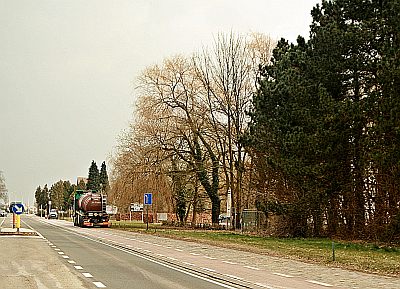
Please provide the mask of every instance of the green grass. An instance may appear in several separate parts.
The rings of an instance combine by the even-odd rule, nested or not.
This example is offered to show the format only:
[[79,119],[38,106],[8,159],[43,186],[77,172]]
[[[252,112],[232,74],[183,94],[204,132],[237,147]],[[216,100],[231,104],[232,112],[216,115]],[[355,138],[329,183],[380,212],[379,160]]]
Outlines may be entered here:
[[330,266],[338,267],[378,274],[393,276],[400,276],[400,247],[380,246],[376,244],[335,240],[335,261],[332,260],[332,240],[326,239],[279,238],[266,237],[244,234],[228,231],[198,230],[174,229],[166,229],[159,225],[149,224],[149,230],[146,232],[146,224],[135,222],[118,222],[112,221],[112,227],[114,228],[156,235],[171,238],[199,242],[258,253],[294,259],[314,263],[324,264]]

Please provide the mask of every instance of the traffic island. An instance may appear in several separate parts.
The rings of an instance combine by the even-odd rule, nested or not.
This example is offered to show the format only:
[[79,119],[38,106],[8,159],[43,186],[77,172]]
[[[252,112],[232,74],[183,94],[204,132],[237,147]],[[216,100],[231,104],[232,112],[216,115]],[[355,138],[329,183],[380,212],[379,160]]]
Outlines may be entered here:
[[34,231],[30,229],[24,228],[19,228],[19,230],[16,228],[0,228],[0,236],[7,235],[26,236],[38,236],[37,232]]

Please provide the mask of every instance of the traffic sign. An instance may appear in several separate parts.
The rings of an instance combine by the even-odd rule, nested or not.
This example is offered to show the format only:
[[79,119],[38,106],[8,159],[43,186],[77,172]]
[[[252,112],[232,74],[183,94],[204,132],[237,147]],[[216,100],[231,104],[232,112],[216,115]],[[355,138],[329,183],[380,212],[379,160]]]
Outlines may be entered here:
[[24,212],[24,208],[23,204],[19,204],[17,203],[13,205],[12,208],[13,213],[17,214],[18,215],[22,214]]
[[152,205],[152,193],[146,193],[148,194],[144,194],[144,204],[147,205]]

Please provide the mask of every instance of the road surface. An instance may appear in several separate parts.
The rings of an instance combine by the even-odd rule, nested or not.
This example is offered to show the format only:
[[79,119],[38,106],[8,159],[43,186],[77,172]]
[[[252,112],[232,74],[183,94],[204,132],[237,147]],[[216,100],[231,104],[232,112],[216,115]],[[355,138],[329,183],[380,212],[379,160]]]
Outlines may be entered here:
[[[60,220],[48,220],[32,216],[23,216],[23,225],[39,232],[43,237],[40,241],[47,246],[46,254],[58,257],[59,265],[68,268],[69,278],[78,278],[83,288],[220,288],[267,288],[272,289],[299,288],[400,288],[399,278],[389,278],[314,265],[266,256],[221,248],[189,242],[180,241],[104,228],[82,228],[74,227],[72,223]],[[48,270],[55,270],[56,266]]]

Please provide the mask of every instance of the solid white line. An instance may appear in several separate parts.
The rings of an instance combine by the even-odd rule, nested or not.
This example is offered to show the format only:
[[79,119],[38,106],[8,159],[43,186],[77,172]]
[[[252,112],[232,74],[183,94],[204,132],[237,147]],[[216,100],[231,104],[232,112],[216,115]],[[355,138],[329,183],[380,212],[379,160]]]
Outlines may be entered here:
[[259,271],[260,269],[255,267],[249,266],[243,266],[246,268]]
[[333,285],[325,283],[312,280],[305,280],[308,282],[319,285],[327,287],[333,287]]
[[274,273],[272,274],[277,275],[283,277],[292,278],[293,276],[285,274],[279,273]]
[[94,285],[99,288],[106,288],[106,286],[101,282],[93,282]]
[[82,267],[78,265],[73,267],[78,270],[83,270],[83,267]]
[[93,278],[93,276],[89,273],[82,273],[83,276],[89,278]]

